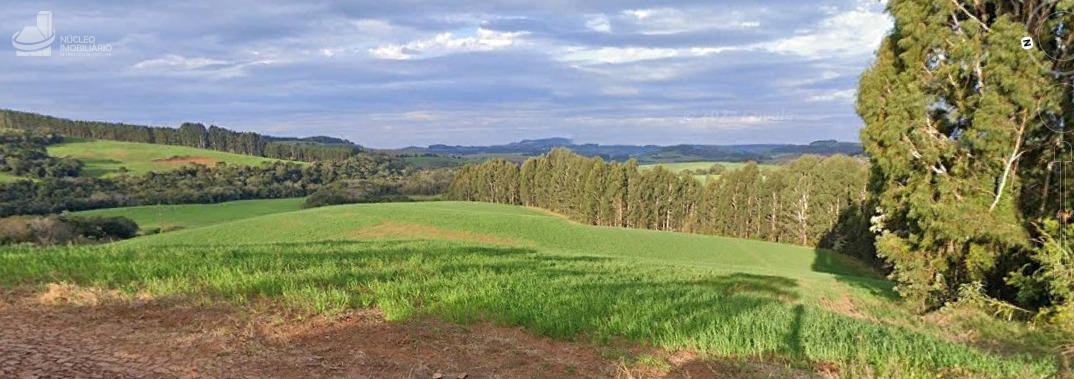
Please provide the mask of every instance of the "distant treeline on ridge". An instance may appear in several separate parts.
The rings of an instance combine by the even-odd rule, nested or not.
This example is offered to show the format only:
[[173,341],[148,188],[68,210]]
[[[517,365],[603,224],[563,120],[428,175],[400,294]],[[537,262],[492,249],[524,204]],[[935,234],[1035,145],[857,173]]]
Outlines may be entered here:
[[52,133],[70,137],[184,146],[279,159],[302,161],[341,160],[356,155],[361,149],[349,141],[322,137],[314,137],[307,139],[293,139],[267,136],[251,132],[239,132],[215,126],[206,126],[196,123],[185,123],[178,128],[156,127],[118,123],[70,120],[31,113],[0,109],[0,128],[28,130],[44,133]]

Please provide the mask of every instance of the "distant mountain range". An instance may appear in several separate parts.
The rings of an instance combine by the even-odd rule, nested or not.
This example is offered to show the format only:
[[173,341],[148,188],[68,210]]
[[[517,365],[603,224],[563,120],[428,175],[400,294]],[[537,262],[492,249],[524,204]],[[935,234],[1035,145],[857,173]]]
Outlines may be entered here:
[[423,147],[409,147],[393,151],[401,154],[414,155],[437,155],[460,156],[491,155],[507,155],[530,156],[543,154],[554,148],[566,148],[584,156],[599,156],[607,160],[618,160],[637,159],[642,162],[730,161],[770,161],[791,158],[805,154],[828,155],[842,154],[849,155],[863,155],[863,149],[861,143],[830,140],[816,141],[806,145],[786,144],[698,145],[687,144],[670,146],[644,145],[619,145],[575,144],[571,139],[557,137],[544,139],[526,140],[503,145],[481,146],[452,146],[440,144]]

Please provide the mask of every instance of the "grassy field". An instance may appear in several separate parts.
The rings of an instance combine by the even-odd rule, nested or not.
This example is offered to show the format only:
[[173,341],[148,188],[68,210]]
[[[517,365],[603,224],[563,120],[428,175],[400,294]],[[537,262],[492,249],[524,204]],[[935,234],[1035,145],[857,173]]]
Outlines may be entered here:
[[[639,166],[640,169],[645,170],[654,168],[659,166],[676,173],[686,170],[708,169],[715,164],[719,164],[724,166],[726,170],[736,170],[743,167],[748,163],[742,162],[730,162],[706,161],[704,162],[691,162],[669,163],[647,164]],[[762,170],[768,170],[776,168],[776,165],[768,164],[759,164],[758,167]],[[702,182],[707,182],[708,175],[694,175],[695,178]],[[713,175],[713,177],[719,177],[719,175]]]
[[[245,213],[232,221],[139,238],[108,245],[38,249],[21,247],[0,249],[0,286],[19,286],[66,282],[158,296],[243,304],[269,298],[294,309],[330,314],[363,307],[378,307],[392,320],[429,316],[462,323],[486,320],[505,325],[518,325],[545,336],[602,343],[624,339],[672,350],[694,350],[710,356],[765,360],[809,369],[832,363],[845,376],[950,377],[1045,377],[1055,375],[1054,348],[1069,337],[999,321],[968,312],[950,312],[928,319],[909,313],[899,304],[890,283],[857,262],[829,252],[772,243],[707,236],[580,225],[537,210],[501,205],[453,202],[429,202],[337,206],[257,216]],[[173,211],[195,219],[200,210]],[[139,217],[139,208],[113,211]]]
[[277,161],[274,159],[179,146],[100,140],[90,140],[67,138],[63,143],[47,146],[48,153],[53,156],[74,158],[85,162],[84,176],[103,177],[118,173],[123,166],[133,174],[141,174],[152,171],[164,171],[174,169],[186,164],[197,163],[210,165],[220,162],[242,165],[258,165],[264,162]]
[[207,226],[240,219],[272,214],[299,210],[306,198],[291,198],[289,199],[252,200],[238,201],[214,204],[170,205],[142,206],[136,207],[92,210],[72,213],[79,216],[125,216],[135,221],[143,230],[153,228],[176,229],[186,229]]

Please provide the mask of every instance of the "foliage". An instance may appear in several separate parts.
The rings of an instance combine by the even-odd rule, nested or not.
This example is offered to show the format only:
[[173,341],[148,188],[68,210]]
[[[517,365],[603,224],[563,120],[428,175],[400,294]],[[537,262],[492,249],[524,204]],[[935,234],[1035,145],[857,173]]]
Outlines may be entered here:
[[250,132],[238,132],[215,126],[206,127],[202,124],[192,123],[184,123],[178,128],[155,127],[117,123],[76,121],[29,113],[6,110],[0,110],[0,128],[7,128],[38,131],[78,138],[95,139],[183,146],[287,160],[311,161],[330,160],[342,160],[358,154],[360,150],[357,146],[349,143],[341,144],[326,144],[310,141],[291,141]]
[[304,208],[312,208],[324,206],[345,204],[408,201],[409,199],[400,192],[400,185],[396,182],[380,180],[345,180],[336,182],[323,186],[308,197],[303,205]]
[[144,175],[121,175],[110,179],[88,178],[64,178],[35,181],[22,181],[0,184],[0,215],[40,214],[135,205],[197,203],[213,203],[236,200],[300,197],[307,196],[326,184],[342,180],[382,178],[387,179],[403,177],[406,169],[401,161],[384,155],[361,154],[341,161],[325,161],[304,165],[282,162],[267,163],[257,167],[220,164],[214,167],[193,165],[166,172],[151,172]]
[[139,227],[135,222],[125,217],[77,217],[52,215],[50,216],[17,216],[0,219],[0,244],[32,243],[42,245],[52,245],[92,241],[111,241],[130,238],[138,234]]
[[1042,48],[1069,54],[1069,39],[1050,33],[1069,30],[1070,17],[1049,18],[1053,13],[1074,7],[1072,1],[1019,2],[992,0],[964,1],[892,0],[888,6],[896,25],[878,51],[874,65],[861,77],[857,110],[867,124],[861,137],[872,164],[870,192],[878,210],[876,252],[891,264],[901,293],[923,309],[933,309],[958,297],[958,289],[968,283],[981,282],[987,295],[1033,307],[1061,300],[1041,291],[1042,298],[1027,298],[1027,291],[1011,287],[1033,281],[1009,281],[1004,278],[1023,272],[1036,272],[1041,263],[1034,259],[1031,220],[1053,217],[1059,209],[1070,209],[1070,204],[1060,204],[1060,192],[1069,190],[1071,177],[1060,183],[1059,166],[1050,162],[1065,155],[1062,134],[1051,131],[1046,124],[1062,125],[1072,113],[1069,84],[1074,61],[1049,59],[1040,49],[1026,51],[1016,42],[1026,35],[1034,35]]
[[[496,160],[459,169],[449,193],[452,199],[534,206],[554,211],[587,224],[710,234],[810,245],[824,244],[845,249],[867,247],[872,240],[860,218],[847,215],[864,207],[866,167],[863,161],[845,156],[822,157],[805,156],[780,167],[762,171],[755,163],[750,163],[703,185],[689,175],[675,174],[658,166],[648,170],[639,170],[635,161],[606,163],[600,158],[587,158],[557,148],[547,155],[529,159],[520,168],[506,161]],[[868,248],[853,255],[868,257]],[[851,226],[835,228],[844,220]]]
[[51,157],[46,153],[45,145],[57,142],[61,139],[58,136],[33,132],[7,129],[0,129],[0,171],[11,175],[38,178],[50,178],[79,176],[83,166],[82,162],[72,159]]

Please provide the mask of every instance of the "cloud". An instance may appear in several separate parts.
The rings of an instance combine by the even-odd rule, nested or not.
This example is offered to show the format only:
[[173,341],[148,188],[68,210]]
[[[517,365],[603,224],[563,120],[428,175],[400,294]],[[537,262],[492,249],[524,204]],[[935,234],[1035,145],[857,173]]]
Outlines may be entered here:
[[761,26],[760,21],[746,18],[741,12],[722,10],[715,12],[708,10],[685,10],[674,8],[652,8],[648,9],[629,9],[621,12],[621,17],[624,22],[630,22],[634,24],[638,32],[645,35],[670,35],[708,30],[740,30],[757,28]]
[[451,32],[441,33],[432,38],[411,41],[405,44],[392,44],[382,45],[368,50],[373,57],[381,59],[398,60],[420,59],[457,53],[474,52],[484,52],[504,49],[520,44],[523,37],[529,34],[528,32],[501,32],[482,28],[478,28],[474,36],[457,36]]
[[744,49],[740,47],[708,47],[674,48],[623,47],[602,47],[598,48],[582,47],[568,47],[556,58],[562,61],[588,65],[595,64],[620,64],[663,59],[689,57],[701,57],[718,54],[725,52]]
[[852,103],[855,99],[857,95],[857,89],[845,89],[843,90],[838,90],[814,95],[807,98],[807,101],[814,102],[829,102]]
[[762,44],[765,49],[776,53],[797,55],[812,58],[865,56],[872,53],[892,26],[892,20],[880,10],[862,6],[853,10],[835,14],[821,21],[816,28],[802,31],[794,36]]
[[130,68],[133,73],[145,75],[177,76],[188,77],[199,77],[215,79],[227,79],[246,75],[248,67],[277,63],[270,59],[259,59],[242,62],[200,57],[194,58],[189,58],[179,55],[169,54],[160,57],[144,60],[133,64]]
[[588,29],[599,32],[604,33],[611,33],[612,29],[609,18],[604,14],[599,14],[588,17],[585,25]]

